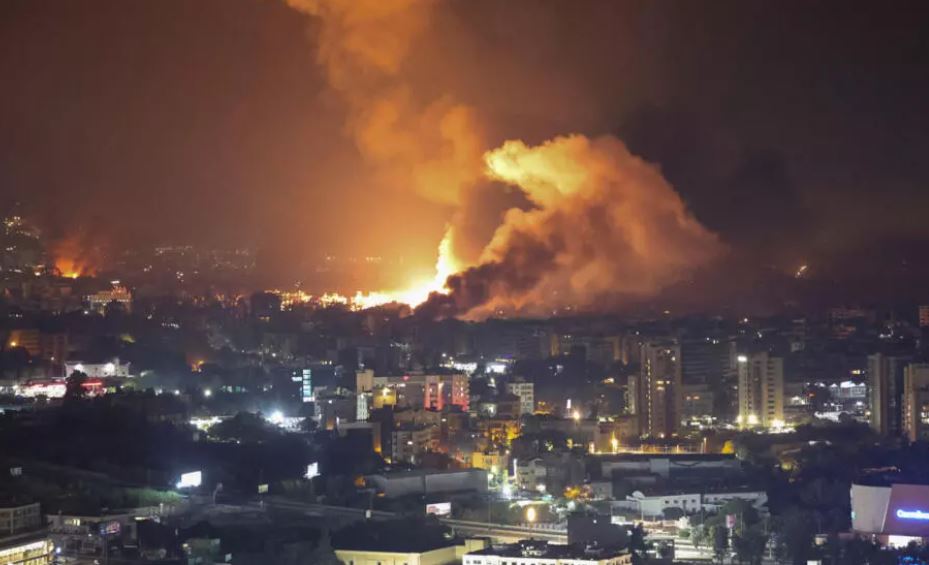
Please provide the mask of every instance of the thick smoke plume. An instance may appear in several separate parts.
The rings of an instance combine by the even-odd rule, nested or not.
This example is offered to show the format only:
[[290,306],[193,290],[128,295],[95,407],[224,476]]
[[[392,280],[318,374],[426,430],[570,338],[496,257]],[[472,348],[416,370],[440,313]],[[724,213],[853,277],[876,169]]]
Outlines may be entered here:
[[532,148],[520,141],[510,141],[485,155],[488,176],[521,188],[535,207],[528,210],[511,209],[485,249],[478,265],[450,277],[448,284],[451,291],[447,297],[432,296],[432,303],[455,314],[482,317],[503,309],[508,313],[539,314],[606,306],[624,297],[650,297],[719,255],[722,244],[687,211],[683,202],[656,167],[631,154],[620,140],[608,136],[593,139],[577,135],[558,138]]
[[[503,308],[508,313],[541,314],[569,308],[578,310],[617,303],[625,296],[649,297],[719,255],[721,246],[716,237],[697,222],[656,167],[632,155],[621,141],[610,136],[592,139],[579,135],[560,137],[533,148],[520,141],[509,141],[495,150],[486,140],[476,110],[449,93],[424,94],[408,76],[407,64],[429,24],[433,3],[427,0],[354,0],[350,1],[288,0],[289,5],[319,18],[318,58],[326,70],[330,86],[347,105],[347,129],[377,181],[449,206],[451,226],[440,247],[438,289],[420,311],[481,318]],[[466,228],[473,224],[474,196],[486,193],[492,182],[524,192],[523,205],[508,209],[489,241],[484,240],[476,253]],[[456,252],[464,241],[472,244],[468,254]]]
[[426,0],[286,0],[292,7],[319,18],[321,26],[318,38],[318,59],[325,68],[330,86],[346,104],[348,113],[346,129],[378,180],[398,190],[414,190],[427,199],[452,205],[460,204],[462,193],[481,176],[480,160],[485,148],[481,131],[472,108],[455,100],[450,93],[441,93],[431,99],[418,92],[404,74],[404,66],[417,40],[427,28],[433,2]]

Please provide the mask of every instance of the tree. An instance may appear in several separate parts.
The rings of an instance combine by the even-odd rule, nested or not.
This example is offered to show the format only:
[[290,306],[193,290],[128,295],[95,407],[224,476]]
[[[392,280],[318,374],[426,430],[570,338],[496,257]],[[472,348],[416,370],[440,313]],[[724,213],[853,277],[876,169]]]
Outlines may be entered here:
[[629,548],[636,557],[643,557],[646,549],[645,536],[645,530],[641,523],[634,526],[630,532]]
[[778,548],[778,553],[788,558],[792,563],[799,564],[805,563],[811,552],[816,527],[813,515],[809,512],[794,508],[787,512],[776,524]]
[[706,546],[710,542],[708,528],[701,524],[693,525],[690,537],[695,548],[699,549]]
[[331,544],[331,536],[328,529],[324,529],[320,534],[320,538],[306,563],[310,563],[322,565],[342,565],[338,559]]
[[729,532],[725,526],[718,525],[713,528],[712,534],[713,538],[713,544],[714,556],[718,563],[722,563],[729,546],[729,542],[728,538]]
[[210,428],[209,433],[212,437],[222,440],[236,440],[240,442],[251,443],[263,442],[280,435],[280,431],[275,427],[264,420],[262,416],[248,412],[240,412],[232,418],[218,423]]
[[732,540],[733,548],[740,563],[748,563],[752,565],[760,565],[763,557],[768,538],[769,537],[757,528],[747,528],[738,535],[734,536]]
[[88,378],[86,374],[80,371],[74,371],[66,380],[65,400],[68,401],[78,400],[84,397],[86,393],[86,390],[84,386]]

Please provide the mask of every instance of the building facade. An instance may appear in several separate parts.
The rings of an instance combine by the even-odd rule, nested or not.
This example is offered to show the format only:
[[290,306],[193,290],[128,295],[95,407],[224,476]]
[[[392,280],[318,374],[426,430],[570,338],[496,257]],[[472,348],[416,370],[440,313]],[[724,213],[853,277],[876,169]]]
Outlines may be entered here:
[[534,386],[532,382],[518,381],[512,381],[507,384],[507,391],[520,398],[519,407],[520,416],[533,414],[535,410],[534,391]]
[[902,430],[906,438],[910,441],[929,440],[929,363],[911,363],[905,367],[904,372],[902,426]]
[[640,373],[635,389],[636,398],[634,404],[639,421],[639,428],[643,435],[654,438],[667,438],[676,436],[680,428],[682,417],[682,373],[680,347],[675,341],[651,341],[643,344],[642,348]]
[[867,369],[870,382],[870,420],[872,428],[881,435],[896,436],[902,432],[902,405],[904,369],[911,362],[912,358],[908,356],[892,356],[879,353],[868,356],[868,364]]
[[784,392],[783,359],[771,356],[766,352],[757,352],[751,354],[738,356],[738,384],[739,412],[737,420],[741,429],[754,427],[773,428],[784,427]]

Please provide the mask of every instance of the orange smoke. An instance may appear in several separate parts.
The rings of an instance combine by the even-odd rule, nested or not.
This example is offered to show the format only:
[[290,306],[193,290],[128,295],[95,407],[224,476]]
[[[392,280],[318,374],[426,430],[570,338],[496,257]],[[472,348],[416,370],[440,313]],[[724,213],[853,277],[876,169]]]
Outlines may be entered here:
[[438,299],[456,314],[482,317],[499,310],[529,314],[551,314],[553,310],[585,310],[612,305],[622,298],[652,296],[718,256],[723,249],[716,236],[704,228],[687,210],[682,200],[654,166],[631,154],[621,141],[609,135],[595,139],[576,135],[559,137],[533,148],[520,141],[510,141],[485,155],[488,176],[521,188],[535,207],[528,210],[511,209],[483,252],[479,264],[450,278],[451,297]]
[[463,192],[481,176],[481,158],[484,148],[482,130],[472,109],[458,102],[448,93],[422,100],[406,77],[404,66],[416,41],[428,27],[433,2],[429,0],[286,0],[290,6],[319,18],[323,24],[319,33],[318,60],[326,70],[329,84],[345,104],[348,113],[346,128],[377,181],[395,190],[408,191],[412,188],[419,195],[434,202],[457,205]]
[[77,278],[83,276],[93,276],[97,271],[98,262],[95,257],[96,253],[81,242],[81,237],[70,237],[59,241],[52,245],[51,252],[56,270],[61,276],[69,278]]
[[347,106],[346,128],[378,183],[448,205],[454,222],[466,215],[459,213],[478,183],[496,180],[521,190],[532,207],[509,209],[473,266],[455,259],[456,238],[468,238],[464,223],[449,226],[440,245],[435,278],[411,283],[406,290],[358,295],[350,300],[354,305],[371,306],[393,301],[416,305],[426,302],[427,312],[482,317],[502,308],[511,312],[545,314],[561,308],[585,308],[609,306],[628,296],[651,296],[720,254],[721,244],[689,214],[683,202],[655,167],[630,154],[623,143],[614,137],[591,139],[578,135],[559,137],[534,148],[515,140],[490,151],[476,112],[447,92],[431,98],[414,89],[407,64],[429,24],[434,2],[427,0],[287,0],[288,4],[320,19],[318,61],[325,67],[330,87]]

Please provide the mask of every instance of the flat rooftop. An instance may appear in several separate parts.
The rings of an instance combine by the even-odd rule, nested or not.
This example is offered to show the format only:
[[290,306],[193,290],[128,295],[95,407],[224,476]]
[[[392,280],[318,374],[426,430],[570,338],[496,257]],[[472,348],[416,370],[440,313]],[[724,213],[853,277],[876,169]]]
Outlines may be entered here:
[[615,547],[600,547],[586,546],[582,544],[552,544],[543,541],[525,540],[520,542],[511,544],[496,545],[481,550],[470,552],[469,555],[482,555],[521,558],[560,559],[609,558],[620,556],[628,553],[628,549]]

